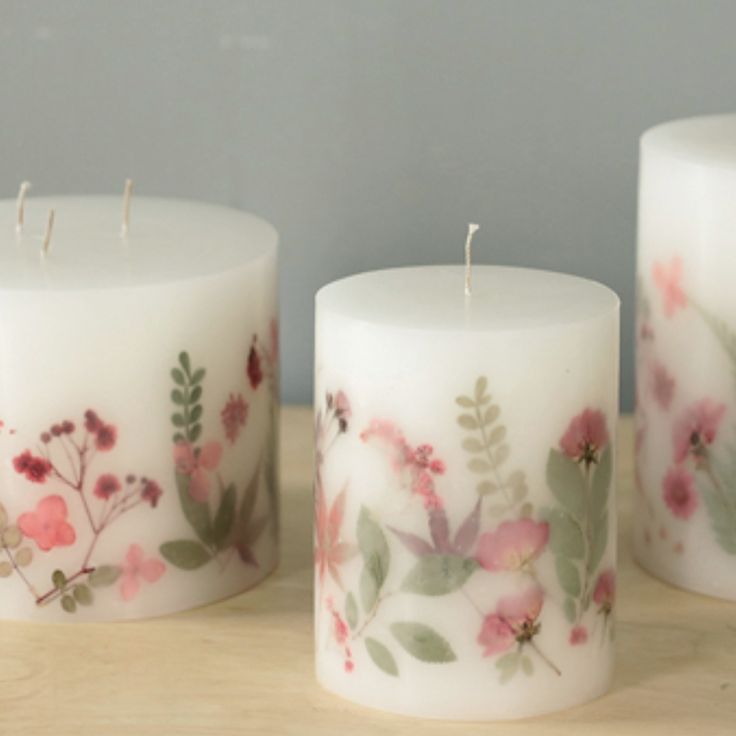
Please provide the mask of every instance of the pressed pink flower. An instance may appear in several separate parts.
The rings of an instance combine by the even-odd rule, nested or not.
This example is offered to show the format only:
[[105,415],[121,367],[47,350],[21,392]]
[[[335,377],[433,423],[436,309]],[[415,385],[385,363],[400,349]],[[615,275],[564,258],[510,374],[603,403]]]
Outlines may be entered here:
[[26,537],[34,539],[40,550],[47,551],[60,546],[68,546],[74,543],[76,539],[75,529],[66,521],[68,513],[66,503],[60,495],[52,495],[44,498],[39,501],[34,512],[22,513],[18,519],[18,526]]
[[117,437],[117,431],[114,425],[104,424],[97,429],[95,440],[95,445],[99,451],[110,451],[115,445]]
[[240,433],[241,429],[245,424],[248,414],[248,405],[241,394],[236,395],[231,393],[227,402],[221,412],[221,418],[227,439],[232,443],[236,441]]
[[154,481],[146,479],[143,482],[141,493],[142,499],[151,505],[152,509],[156,507],[163,492],[158,483]]
[[663,480],[662,484],[664,501],[675,516],[684,519],[690,518],[698,506],[698,498],[694,484],[694,478],[684,466],[675,466],[668,471]]
[[653,365],[650,379],[651,387],[655,400],[662,410],[667,411],[671,404],[674,395],[675,383],[674,379],[663,364],[658,362]]
[[593,600],[604,613],[610,613],[615,602],[616,584],[615,572],[611,569],[607,569],[599,575],[595,585],[593,596]]
[[122,598],[126,601],[130,601],[138,594],[142,581],[149,583],[154,583],[162,576],[166,568],[164,563],[155,557],[145,558],[142,546],[133,543],[129,548],[122,566],[120,589]]
[[490,571],[513,571],[522,569],[539,556],[546,546],[549,538],[549,525],[545,522],[536,522],[528,518],[524,518],[516,521],[506,521],[501,523],[495,531],[482,534],[479,540],[477,558],[482,567]]
[[174,445],[174,461],[177,472],[189,476],[190,480],[189,487],[189,493],[194,500],[202,503],[207,501],[210,491],[210,483],[209,472],[216,470],[221,460],[222,448],[219,442],[213,441],[204,445],[199,451],[195,451],[190,442],[179,442]]
[[102,427],[102,423],[99,417],[95,411],[89,409],[84,413],[85,421],[85,427],[89,433],[95,433]]
[[701,455],[706,447],[714,442],[726,409],[725,404],[719,404],[708,398],[704,398],[693,404],[685,410],[674,424],[673,431],[674,456],[676,462],[683,462],[691,451],[695,456]]
[[13,459],[13,465],[16,472],[23,474],[29,481],[37,483],[44,483],[53,469],[51,463],[43,457],[35,456],[28,450],[25,451]]
[[350,419],[352,415],[350,403],[346,394],[342,391],[338,391],[334,398],[334,410],[339,426],[341,432],[347,431],[349,419]]
[[667,317],[671,317],[678,309],[687,306],[687,298],[681,284],[683,275],[683,265],[681,257],[675,256],[667,265],[657,261],[653,266],[652,273],[654,282],[662,294],[664,311]]
[[104,500],[108,499],[117,492],[121,490],[121,484],[117,476],[110,474],[103,474],[98,478],[94,488],[94,495]]
[[253,391],[257,389],[263,379],[263,372],[261,362],[261,357],[257,348],[257,339],[254,335],[247,358],[246,373]]
[[569,643],[574,646],[577,645],[581,645],[586,643],[588,639],[588,632],[585,626],[578,625],[572,628],[570,632],[569,639]]
[[363,441],[378,439],[388,447],[392,466],[399,475],[403,476],[412,493],[420,496],[426,510],[443,508],[442,499],[436,494],[434,476],[445,473],[445,462],[433,457],[434,449],[430,444],[422,444],[414,448],[409,444],[403,434],[392,422],[384,420],[373,420],[360,436]]
[[597,461],[599,452],[609,443],[609,437],[604,414],[598,410],[586,408],[582,413],[574,417],[560,440],[560,447],[565,454],[572,459],[590,464]]
[[485,617],[477,641],[483,648],[483,656],[491,656],[508,650],[516,643],[522,644],[531,640],[539,630],[539,626],[536,621],[541,611],[544,600],[544,594],[540,586],[532,586],[519,595],[501,598],[498,602],[495,612]]

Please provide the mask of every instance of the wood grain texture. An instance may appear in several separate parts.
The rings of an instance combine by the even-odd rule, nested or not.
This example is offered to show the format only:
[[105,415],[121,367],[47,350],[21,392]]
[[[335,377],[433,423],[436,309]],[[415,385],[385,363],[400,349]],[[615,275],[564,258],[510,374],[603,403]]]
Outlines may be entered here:
[[619,497],[621,514],[617,676],[611,694],[576,709],[538,719],[502,724],[459,724],[405,719],[359,708],[321,691],[312,675],[311,412],[303,408],[285,408],[282,426],[283,553],[279,570],[257,589],[230,600],[183,614],[138,623],[67,625],[0,623],[0,732],[3,736],[48,734],[164,736],[195,735],[289,734],[331,736],[371,734],[494,734],[561,736],[621,734],[700,734],[733,734],[736,730],[736,605],[677,590],[649,577],[632,562],[629,541],[633,488],[631,418],[622,420],[620,435]]

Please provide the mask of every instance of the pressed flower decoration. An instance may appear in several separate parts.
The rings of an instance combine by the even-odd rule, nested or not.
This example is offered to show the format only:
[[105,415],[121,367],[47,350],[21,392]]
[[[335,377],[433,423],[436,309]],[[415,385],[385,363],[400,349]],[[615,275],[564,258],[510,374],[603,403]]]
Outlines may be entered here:
[[[375,450],[393,472],[396,493],[414,512],[411,518],[423,520],[423,528],[383,523],[376,512],[363,504],[348,514],[351,503],[350,482],[338,489],[325,488],[324,466],[331,449],[353,430],[354,416],[344,391],[328,392],[316,415],[315,502],[315,560],[318,603],[330,623],[325,644],[341,654],[347,677],[367,661],[390,677],[401,677],[399,650],[417,661],[434,665],[457,661],[460,631],[441,630],[424,620],[389,619],[384,603],[402,596],[424,596],[428,611],[439,597],[458,596],[458,604],[474,610],[479,618],[475,642],[478,659],[490,659],[501,683],[518,675],[533,676],[537,664],[560,676],[560,670],[545,651],[543,613],[548,606],[560,606],[572,625],[565,645],[578,647],[588,643],[590,626],[613,632],[608,620],[613,607],[613,585],[600,569],[608,542],[608,497],[611,478],[611,455],[607,421],[602,412],[589,408],[572,418],[547,460],[547,481],[558,506],[536,510],[529,501],[525,472],[512,467],[506,427],[501,423],[501,408],[491,400],[486,378],[480,377],[471,394],[457,397],[462,450],[467,453],[466,470],[474,480],[475,500],[455,525],[448,514],[442,486],[449,469],[432,444],[412,440],[394,421],[377,417],[356,432],[364,445]],[[491,608],[475,600],[468,582],[484,575],[518,579],[520,592],[499,597]],[[537,569],[543,558],[553,556],[556,577],[542,582]],[[399,585],[387,590],[387,581],[398,573]],[[353,530],[345,528],[345,518],[358,518]],[[605,612],[598,625],[592,606]]]

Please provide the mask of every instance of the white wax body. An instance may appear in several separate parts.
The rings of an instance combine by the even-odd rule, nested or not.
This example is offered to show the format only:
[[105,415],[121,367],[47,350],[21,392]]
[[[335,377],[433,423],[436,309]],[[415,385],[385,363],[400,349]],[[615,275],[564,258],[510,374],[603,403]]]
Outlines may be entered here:
[[639,488],[639,511],[635,517],[635,554],[642,565],[652,573],[676,585],[700,592],[736,600],[736,353],[736,253],[733,246],[736,216],[736,115],[680,120],[653,128],[642,137],[639,201],[638,271],[639,300],[637,336],[637,477]]
[[[474,266],[472,297],[464,298],[461,267],[438,266],[367,273],[328,285],[317,294],[315,399],[317,416],[315,637],[317,677],[325,688],[363,705],[415,716],[464,720],[517,718],[562,709],[598,696],[609,687],[613,663],[613,591],[606,611],[590,598],[602,572],[612,584],[615,565],[615,510],[613,482],[606,484],[602,512],[601,551],[588,578],[588,606],[574,599],[574,615],[564,613],[566,597],[555,568],[562,539],[553,536],[544,514],[558,512],[561,504],[547,484],[550,455],[562,456],[559,443],[574,418],[591,409],[609,432],[592,451],[596,460],[611,461],[617,411],[618,359],[618,298],[604,286],[573,277],[530,270]],[[527,616],[528,625],[541,627],[525,642],[520,620],[510,620],[504,599],[516,600],[532,589],[543,607]],[[485,427],[491,454],[477,452],[482,436],[469,419],[468,397],[494,416]],[[477,506],[476,532],[458,532]],[[560,461],[570,473],[584,473],[578,461],[567,457]],[[585,552],[570,560],[582,584]],[[457,564],[470,573],[458,586]],[[362,589],[375,587],[375,574],[380,584],[377,597]],[[462,554],[452,546],[464,534]],[[481,644],[481,627],[487,622],[490,628]],[[412,534],[412,542],[401,541],[399,533]],[[426,575],[412,575],[426,562]],[[441,525],[450,525],[444,542]]]
[[[276,233],[270,225],[250,215],[223,208],[175,200],[134,199],[129,236],[119,237],[120,199],[81,197],[27,201],[24,232],[16,237],[14,202],[0,202],[0,289],[0,420],[2,530],[0,617],[74,621],[140,618],[188,608],[241,592],[265,576],[276,565],[276,491],[274,475],[276,384]],[[40,242],[48,207],[56,208],[56,220],[48,257],[39,256]],[[40,478],[25,470],[23,455],[35,458]],[[115,436],[96,429],[91,411]],[[174,401],[174,391],[188,392],[189,402]],[[187,422],[174,427],[172,415],[186,415]]]

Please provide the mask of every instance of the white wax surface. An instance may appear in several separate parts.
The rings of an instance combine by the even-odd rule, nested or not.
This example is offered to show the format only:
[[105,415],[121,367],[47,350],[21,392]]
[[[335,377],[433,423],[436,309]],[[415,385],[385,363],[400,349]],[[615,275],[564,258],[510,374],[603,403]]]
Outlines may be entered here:
[[591,281],[568,275],[537,270],[477,265],[472,268],[472,295],[466,299],[464,292],[464,268],[460,266],[441,266],[393,269],[360,274],[330,284],[318,293],[318,305],[327,311],[360,321],[407,329],[508,331],[539,328],[594,320],[611,311],[618,303],[618,297],[606,287]]
[[[636,516],[635,545],[638,560],[654,574],[688,589],[736,600],[736,558],[719,543],[707,502],[710,481],[695,466],[692,456],[677,462],[673,454],[673,431],[690,409],[705,399],[726,409],[708,452],[726,468],[732,461],[731,448],[736,437],[736,391],[733,362],[707,318],[718,321],[727,335],[736,332],[736,250],[733,245],[736,225],[736,114],[675,121],[654,128],[642,136],[639,199],[638,253],[639,319],[637,352],[638,444],[637,476],[641,487],[639,512]],[[697,506],[684,518],[675,514],[665,499],[665,477],[678,466],[693,478]],[[676,300],[668,309],[668,299],[654,272],[660,268],[675,295],[684,295],[685,305]],[[673,263],[680,261],[680,276],[673,275]],[[733,496],[733,479],[729,475],[727,484]],[[661,390],[669,385],[670,398]]]
[[[232,209],[191,201],[132,197],[129,235],[121,238],[122,197],[53,197],[35,198],[29,194],[25,207],[25,224],[20,236],[16,232],[16,200],[0,200],[0,289],[61,290],[119,287],[171,283],[222,273],[262,259],[275,251],[277,236],[272,226],[252,215]],[[48,257],[41,259],[40,252],[50,208],[56,211]]]

